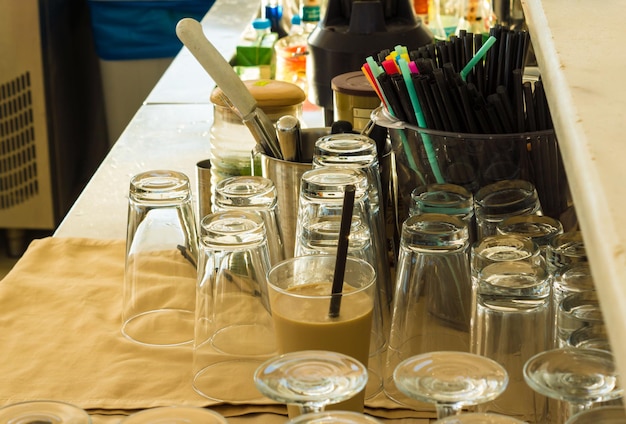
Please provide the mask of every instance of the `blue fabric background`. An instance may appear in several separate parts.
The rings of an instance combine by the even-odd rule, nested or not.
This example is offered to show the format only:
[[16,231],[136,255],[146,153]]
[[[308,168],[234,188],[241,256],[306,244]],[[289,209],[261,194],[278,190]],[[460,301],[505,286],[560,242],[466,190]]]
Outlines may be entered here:
[[176,35],[175,28],[178,21],[186,16],[201,20],[216,0],[89,0],[95,46],[99,57],[105,60],[121,60],[144,59],[171,57],[175,56],[181,48],[182,44]]

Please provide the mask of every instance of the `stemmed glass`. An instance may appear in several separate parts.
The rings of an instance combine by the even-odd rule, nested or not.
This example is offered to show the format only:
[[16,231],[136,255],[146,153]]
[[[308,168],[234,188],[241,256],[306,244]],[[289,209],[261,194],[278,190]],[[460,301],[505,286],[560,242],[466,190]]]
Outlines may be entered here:
[[206,408],[186,406],[162,406],[143,410],[135,413],[122,420],[120,424],[155,424],[159,423],[178,424],[227,424],[226,418],[216,412]]
[[525,422],[510,416],[493,413],[477,412],[464,414],[451,416],[436,421],[435,424],[524,424]]
[[91,424],[92,420],[85,410],[75,405],[59,401],[47,400],[38,400],[34,401],[28,401],[11,404],[0,408],[0,422],[5,423],[63,423],[86,424]]
[[360,362],[349,356],[335,352],[316,350],[306,350],[282,354],[265,362],[259,366],[254,376],[255,385],[262,394],[273,400],[290,405],[297,405],[301,414],[323,412],[327,405],[334,404],[350,399],[365,388],[368,376],[366,367]]
[[598,423],[607,424],[626,424],[626,414],[623,406],[619,405],[614,406],[605,406],[593,408],[593,409],[581,412],[569,418],[566,424],[594,424]]
[[525,364],[523,368],[524,379],[531,388],[538,393],[567,403],[569,418],[581,411],[589,410],[594,403],[602,402],[616,399],[622,396],[622,390],[618,385],[618,377],[612,354],[610,352],[598,349],[565,347],[541,352],[530,358]]
[[375,418],[364,414],[351,411],[323,411],[323,412],[304,414],[290,420],[285,424],[366,424],[381,424],[381,422]]
[[435,404],[438,419],[460,414],[463,406],[471,406],[490,401],[498,397],[505,389],[508,383],[508,374],[504,367],[495,361],[483,356],[466,352],[444,351],[436,351],[413,356],[401,362],[394,370],[393,377],[395,383],[399,390],[409,397],[416,400]]

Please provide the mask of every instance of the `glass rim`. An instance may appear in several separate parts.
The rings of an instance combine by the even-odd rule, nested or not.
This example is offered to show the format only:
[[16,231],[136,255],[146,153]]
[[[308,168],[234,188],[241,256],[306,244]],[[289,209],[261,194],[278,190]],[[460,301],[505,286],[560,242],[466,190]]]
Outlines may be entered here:
[[[176,413],[176,417],[168,417],[171,419],[179,419],[181,420],[176,422],[181,422],[189,423],[189,416],[181,415],[181,413],[188,413],[201,414],[201,422],[205,423],[205,421],[209,416],[216,419],[218,422],[226,424],[227,422],[226,418],[217,412],[207,408],[184,405],[172,405],[168,406],[164,406],[146,409],[137,412],[128,416],[121,421],[121,424],[131,423],[136,420],[145,418],[148,419],[154,414],[174,412]],[[155,418],[160,418],[157,415]]]
[[[85,424],[91,424],[92,422],[91,416],[82,408],[69,402],[49,399],[43,399],[39,400],[30,400],[13,403],[0,407],[0,417],[11,412],[15,412],[20,414],[20,416],[14,416],[11,418],[26,418],[31,417],[37,421],[38,421],[45,417],[45,413],[54,413],[55,417],[59,415],[59,411],[53,409],[57,408],[61,408],[73,414],[72,418],[76,419],[78,415],[84,419]],[[8,422],[13,422],[12,420]]]
[[130,180],[128,197],[131,202],[168,205],[179,204],[191,201],[192,193],[189,177],[185,174],[181,172],[169,170],[152,170],[139,173],[132,176]]
[[[304,298],[323,300],[329,300],[333,297],[333,293],[325,294],[309,294],[295,293],[289,290],[290,287],[294,287],[300,285],[316,282],[314,280],[299,284],[283,287],[279,286],[272,282],[272,276],[279,272],[286,267],[290,267],[293,262],[305,262],[316,261],[320,259],[327,261],[332,261],[333,266],[336,261],[336,256],[327,254],[314,254],[312,255],[299,256],[286,259],[272,266],[267,273],[267,283],[272,289],[278,293],[285,294],[291,297]],[[376,272],[373,266],[363,259],[351,256],[346,257],[346,267],[348,263],[365,265],[368,269],[371,276],[366,284],[357,287],[350,285],[354,290],[347,292],[342,292],[342,296],[353,296],[363,292],[369,291],[375,284],[376,280]]]
[[502,133],[491,133],[487,134],[477,133],[471,133],[451,132],[419,127],[396,119],[388,115],[388,114],[383,106],[380,106],[371,113],[370,118],[374,123],[388,129],[401,131],[410,130],[418,133],[447,138],[470,140],[478,140],[482,141],[487,140],[510,139],[529,139],[547,136],[557,136],[554,129],[545,130],[530,132]]

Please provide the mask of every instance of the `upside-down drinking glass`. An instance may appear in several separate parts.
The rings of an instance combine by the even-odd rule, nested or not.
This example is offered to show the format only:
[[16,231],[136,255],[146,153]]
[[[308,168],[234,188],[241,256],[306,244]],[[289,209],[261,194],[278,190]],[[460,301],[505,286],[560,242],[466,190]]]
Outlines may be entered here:
[[285,424],[380,424],[382,422],[373,417],[365,414],[351,411],[324,411],[317,413],[311,413],[302,415],[290,420]]
[[583,411],[576,414],[569,419],[565,424],[595,424],[599,423],[606,424],[626,424],[626,413],[623,406],[607,406],[597,407],[590,410]]
[[477,405],[497,398],[505,389],[508,383],[508,375],[503,366],[486,357],[466,352],[440,351],[426,353],[414,356],[403,361],[396,367],[393,377],[398,389],[408,396],[416,400],[435,404],[438,419],[460,414],[463,407]]
[[215,188],[214,203],[213,208],[214,212],[230,210],[244,210],[257,213],[262,217],[266,229],[271,265],[275,264],[286,258],[282,231],[280,225],[280,213],[277,202],[277,192],[274,184],[270,179],[259,176],[237,176],[220,181]]
[[582,411],[591,409],[594,404],[621,398],[623,391],[618,382],[618,375],[613,356],[610,352],[596,349],[566,347],[546,351],[539,353],[528,360],[523,367],[524,377],[529,386],[537,392],[545,396],[567,402],[568,408],[568,415],[566,419]]
[[16,423],[33,424],[37,423],[80,424],[91,424],[92,420],[85,410],[75,405],[64,402],[48,400],[39,400],[35,401],[28,401],[11,404],[0,408],[0,422],[5,423]]
[[439,424],[524,424],[524,422],[512,417],[504,415],[492,413],[488,413],[472,412],[448,417],[438,420],[434,423]]
[[185,406],[166,406],[147,409],[131,414],[120,422],[120,424],[155,424],[159,423],[166,424],[227,424],[226,418],[216,412],[206,408]]
[[130,181],[122,317],[122,332],[125,337],[140,344],[155,346],[170,346],[191,343],[193,339],[196,266],[198,247],[197,226],[193,210],[190,184],[187,176],[179,172],[166,170],[153,170],[134,175]]
[[254,381],[258,390],[270,399],[290,405],[297,405],[301,414],[322,412],[327,405],[336,404],[351,399],[364,389],[367,382],[367,369],[361,362],[349,356],[337,352],[327,351],[306,350],[286,353],[271,359],[260,365],[254,376]]

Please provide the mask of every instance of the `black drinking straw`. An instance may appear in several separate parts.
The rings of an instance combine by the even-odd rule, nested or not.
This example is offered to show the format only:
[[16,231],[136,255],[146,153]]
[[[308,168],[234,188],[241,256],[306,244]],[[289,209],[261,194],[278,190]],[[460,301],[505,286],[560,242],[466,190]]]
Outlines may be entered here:
[[355,197],[355,193],[356,189],[354,185],[347,185],[344,192],[344,197],[343,201],[336,261],[333,278],[332,292],[329,310],[329,317],[334,318],[339,317],[343,286],[348,250],[350,230],[352,219]]

